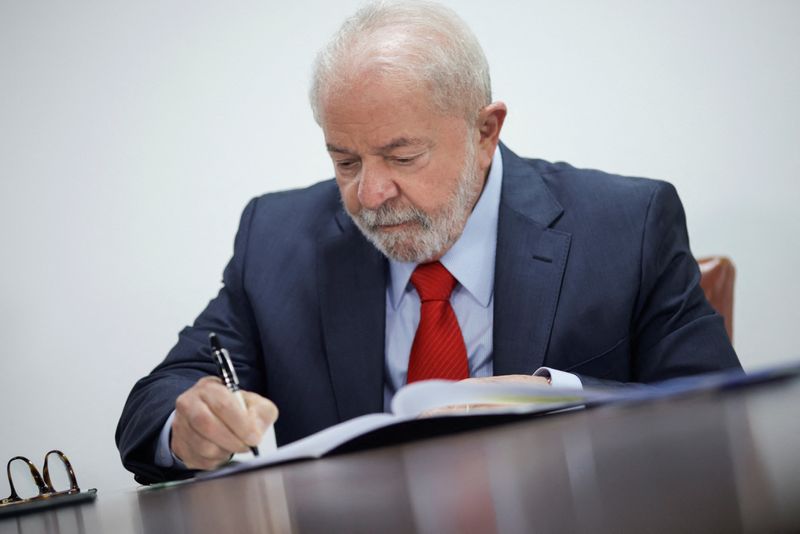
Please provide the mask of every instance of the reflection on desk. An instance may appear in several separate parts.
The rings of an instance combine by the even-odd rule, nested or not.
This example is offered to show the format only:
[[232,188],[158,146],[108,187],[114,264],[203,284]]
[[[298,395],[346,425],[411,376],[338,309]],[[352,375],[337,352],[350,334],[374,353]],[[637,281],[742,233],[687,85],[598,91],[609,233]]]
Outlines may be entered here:
[[[93,505],[0,522],[0,532],[176,532],[599,532],[800,532],[800,433],[800,379],[795,378],[738,390],[703,393],[683,398],[601,408],[557,415],[441,438],[246,473],[222,479],[104,497]],[[67,524],[66,517],[52,514],[82,512],[82,520]]]

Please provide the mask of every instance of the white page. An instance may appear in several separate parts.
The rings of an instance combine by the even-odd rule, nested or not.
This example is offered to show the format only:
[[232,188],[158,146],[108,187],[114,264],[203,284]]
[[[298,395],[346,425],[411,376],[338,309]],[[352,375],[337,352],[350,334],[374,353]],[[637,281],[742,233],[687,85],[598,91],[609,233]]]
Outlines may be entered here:
[[291,460],[306,458],[319,458],[331,450],[355,437],[365,434],[369,432],[410,418],[399,418],[387,413],[375,413],[358,417],[333,426],[277,449],[273,453],[263,454],[259,457],[247,456],[242,462],[226,466],[214,471],[199,474],[196,478],[214,478],[249,469],[266,466]]
[[[276,439],[274,425],[270,425],[268,429],[265,432],[260,443],[259,443],[258,448],[260,455],[265,456],[274,453],[277,449]],[[238,462],[243,462],[252,460],[254,457],[251,452],[235,453],[231,461]]]
[[469,415],[491,413],[531,413],[552,410],[610,397],[609,393],[577,389],[557,388],[547,385],[504,382],[472,383],[431,380],[410,384],[400,389],[392,401],[392,412],[401,417],[415,417],[429,410],[448,406],[469,405],[493,405],[489,407],[472,408],[469,412],[456,412],[451,415]]

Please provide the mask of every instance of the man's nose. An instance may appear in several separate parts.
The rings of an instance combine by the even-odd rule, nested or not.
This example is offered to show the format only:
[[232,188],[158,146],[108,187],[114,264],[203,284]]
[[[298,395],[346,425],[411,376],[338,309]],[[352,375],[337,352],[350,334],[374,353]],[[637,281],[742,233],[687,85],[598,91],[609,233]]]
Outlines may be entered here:
[[362,207],[373,210],[377,209],[386,201],[398,195],[399,192],[396,184],[384,170],[363,166],[358,187],[358,199]]

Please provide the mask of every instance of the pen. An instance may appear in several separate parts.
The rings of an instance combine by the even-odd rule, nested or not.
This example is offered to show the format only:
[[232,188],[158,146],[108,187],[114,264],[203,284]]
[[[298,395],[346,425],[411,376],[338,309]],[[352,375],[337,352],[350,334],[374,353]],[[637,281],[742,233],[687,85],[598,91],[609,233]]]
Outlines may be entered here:
[[[243,409],[247,410],[245,401],[240,389],[239,384],[238,377],[232,364],[228,351],[222,347],[217,335],[212,331],[209,335],[209,339],[212,355],[217,364],[219,373],[221,378],[228,390],[236,396],[240,403]],[[254,456],[259,456],[259,449],[253,445],[250,449]]]

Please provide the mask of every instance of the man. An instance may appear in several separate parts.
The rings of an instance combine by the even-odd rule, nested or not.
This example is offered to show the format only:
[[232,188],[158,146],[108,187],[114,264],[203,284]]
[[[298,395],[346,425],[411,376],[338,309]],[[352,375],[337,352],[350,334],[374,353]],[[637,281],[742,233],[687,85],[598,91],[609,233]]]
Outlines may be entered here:
[[[336,179],[306,189],[266,195],[251,201],[244,211],[222,290],[179,340],[164,362],[134,386],[116,431],[123,462],[143,482],[185,476],[188,469],[210,469],[257,442],[273,422],[280,445],[353,417],[383,410],[395,391],[408,381],[437,377],[480,380],[519,380],[579,387],[583,384],[645,382],[739,366],[719,316],[708,305],[699,286],[699,273],[688,246],[683,210],[673,187],[663,182],[619,177],[516,156],[499,142],[507,106],[491,100],[488,66],[475,37],[451,11],[428,3],[370,4],[347,21],[316,61],[310,100],[335,168]],[[206,338],[214,330],[232,354],[247,399],[244,411],[215,377]]]

